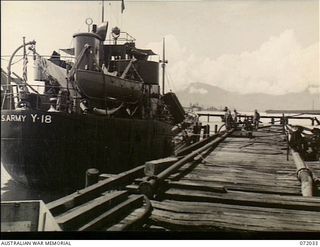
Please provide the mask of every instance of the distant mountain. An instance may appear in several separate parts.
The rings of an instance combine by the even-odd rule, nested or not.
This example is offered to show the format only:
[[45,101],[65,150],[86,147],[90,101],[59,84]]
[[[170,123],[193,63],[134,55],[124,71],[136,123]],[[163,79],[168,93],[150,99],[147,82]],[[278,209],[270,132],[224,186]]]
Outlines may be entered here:
[[208,107],[212,106],[220,109],[226,106],[231,108],[235,108],[240,111],[250,111],[257,109],[260,111],[264,111],[270,109],[278,110],[282,109],[291,110],[309,110],[313,108],[319,110],[320,108],[320,96],[317,94],[312,94],[307,91],[296,93],[290,93],[282,95],[274,95],[259,93],[245,94],[241,94],[227,91],[216,86],[212,86],[204,83],[192,83],[186,88],[176,92],[177,95],[183,106],[188,106],[191,104],[197,104],[201,106]]

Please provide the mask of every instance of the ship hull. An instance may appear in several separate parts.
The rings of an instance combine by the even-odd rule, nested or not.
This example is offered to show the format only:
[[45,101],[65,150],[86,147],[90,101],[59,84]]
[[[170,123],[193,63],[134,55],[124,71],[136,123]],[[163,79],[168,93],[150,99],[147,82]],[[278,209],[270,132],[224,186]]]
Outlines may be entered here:
[[69,114],[58,112],[3,110],[1,114],[1,162],[10,175],[17,181],[28,185],[32,187],[56,189],[67,188],[80,188],[84,186],[85,173],[88,168],[96,168],[105,173],[118,173],[142,164],[146,161],[163,157],[172,153],[171,136],[171,125],[154,120],[144,120],[109,118],[105,116]]

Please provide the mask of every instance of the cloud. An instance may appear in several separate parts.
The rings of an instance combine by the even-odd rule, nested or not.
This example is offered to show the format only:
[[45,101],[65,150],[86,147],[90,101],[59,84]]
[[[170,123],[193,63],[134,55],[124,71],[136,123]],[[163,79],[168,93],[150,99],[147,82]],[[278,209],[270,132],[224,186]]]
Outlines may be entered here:
[[201,94],[203,95],[208,93],[209,92],[205,89],[201,88],[196,88],[192,86],[189,88],[189,93],[192,94]]
[[[280,94],[303,91],[311,84],[319,85],[319,43],[315,43],[307,47],[302,47],[297,40],[293,30],[286,30],[279,35],[271,37],[261,45],[258,49],[237,54],[225,54],[217,58],[203,57],[197,57],[191,48],[186,47],[182,44],[172,35],[166,35],[166,55],[169,61],[167,68],[174,83],[176,88],[183,88],[190,83],[198,81],[217,86],[227,90],[242,93],[261,93]],[[162,54],[162,43],[151,43],[147,45],[160,54]]]

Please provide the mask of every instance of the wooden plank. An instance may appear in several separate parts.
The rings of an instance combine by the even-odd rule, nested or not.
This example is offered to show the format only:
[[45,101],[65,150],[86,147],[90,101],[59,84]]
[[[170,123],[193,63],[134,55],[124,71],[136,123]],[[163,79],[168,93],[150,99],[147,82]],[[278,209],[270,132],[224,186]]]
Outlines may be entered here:
[[194,214],[198,213],[207,214],[218,212],[225,212],[248,216],[248,217],[257,215],[260,216],[270,216],[276,218],[284,217],[285,218],[291,218],[293,217],[295,221],[306,222],[311,222],[315,223],[320,224],[320,218],[318,212],[301,210],[289,209],[278,208],[260,207],[244,205],[238,205],[218,203],[181,201],[169,200],[157,201],[153,200],[152,203],[154,209],[158,209],[175,212],[182,213]]
[[292,174],[296,173],[296,171],[292,166],[292,164],[286,164],[279,162],[272,163],[272,161],[268,162],[268,160],[266,160],[262,162],[261,161],[257,162],[257,160],[244,160],[240,159],[236,160],[226,160],[223,162],[222,160],[210,159],[207,158],[203,163],[203,167],[208,168],[228,168],[228,167],[233,168],[250,170],[260,172],[268,173],[272,172],[273,173]]
[[97,183],[78,191],[47,204],[48,209],[50,210],[53,215],[56,215],[90,200],[98,196],[105,191],[113,188],[117,186],[124,186],[134,180],[135,178],[143,176],[144,164],[131,170],[118,174],[118,176],[109,178],[101,181]]
[[298,180],[294,171],[286,173],[282,172],[280,173],[276,172],[274,173],[270,173],[270,171],[258,170],[259,169],[255,170],[245,168],[237,167],[230,167],[230,165],[228,170],[228,166],[224,167],[218,167],[206,166],[202,164],[196,167],[195,167],[193,171],[195,172],[202,173],[206,172],[208,174],[217,174],[222,175],[226,173],[233,173],[237,175],[237,176],[250,177],[263,178],[267,179],[284,180],[289,180],[294,182],[298,182]]
[[128,224],[139,217],[145,213],[145,209],[143,208],[136,208],[138,209],[134,209],[128,216],[123,219],[118,223],[110,227],[108,227],[102,230],[109,231],[121,231],[123,228],[123,226]]
[[170,189],[163,193],[163,197],[169,199],[173,199],[181,201],[189,201],[210,202],[231,204],[242,205],[246,205],[264,207],[277,208],[296,209],[314,211],[320,212],[320,198],[306,198],[302,201],[297,197],[292,196],[288,197],[276,195],[259,193],[242,192],[238,191],[232,191],[228,188],[228,193],[214,193],[212,192],[176,189]]
[[[274,172],[272,173],[278,174],[276,173],[287,174],[295,174],[296,170],[294,169],[292,163],[288,168],[288,165],[280,162],[274,162],[274,163],[262,161],[260,161],[260,159],[258,164],[256,160],[236,160],[232,161],[228,160],[223,161],[221,160],[211,160],[207,158],[205,163],[202,164],[202,167],[216,169],[214,168],[221,169],[225,169],[229,167],[234,167],[239,169],[243,169],[260,172],[267,173]],[[278,170],[274,168],[278,168],[281,167],[281,170]],[[269,164],[271,163],[272,165]]]
[[232,184],[252,184],[252,186],[260,186],[258,185],[265,186],[271,186],[276,187],[274,186],[291,187],[297,189],[300,193],[300,188],[299,183],[298,181],[294,182],[290,181],[288,182],[272,179],[274,180],[263,180],[258,177],[247,177],[235,176],[237,175],[231,173],[225,174],[209,174],[192,172],[192,173],[187,174],[181,179],[186,179],[197,180],[197,179],[210,182],[210,181],[215,182],[228,182]]
[[70,210],[56,217],[55,218],[58,224],[65,230],[73,230],[80,226],[78,225],[84,223],[104,212],[110,208],[114,205],[123,201],[128,197],[128,191],[116,191],[104,195],[88,202],[84,204]]
[[201,165],[195,166],[194,171],[199,173],[216,174],[221,174],[225,173],[230,174],[234,174],[239,176],[243,176],[250,177],[250,176],[259,178],[262,177],[277,179],[279,178],[284,179],[290,179],[294,181],[298,181],[298,180],[294,171],[291,171],[287,173],[281,172],[283,173],[270,173],[270,171],[259,170],[259,169],[255,170],[247,169],[251,167],[242,167],[228,166],[228,162],[225,167],[210,167]]
[[[176,201],[166,201],[168,200],[159,203],[153,201],[154,209],[155,210],[159,209],[164,211],[181,214],[196,215],[210,215],[212,217],[217,218],[221,217],[221,221],[228,222],[229,220],[239,222],[243,221],[248,223],[253,220],[256,220],[255,224],[265,226],[269,224],[278,223],[277,227],[283,227],[286,225],[295,225],[294,229],[300,229],[307,225],[311,231],[320,227],[320,218],[317,212],[272,208],[254,207],[238,205],[231,205],[212,203],[198,203],[196,204],[192,202],[182,203],[177,204]],[[268,222],[256,221],[259,220],[266,220],[267,218]],[[205,216],[205,220],[209,219]]]
[[[222,214],[194,214],[196,215],[174,213],[157,209],[155,209],[151,218],[154,221],[159,225],[164,226],[173,230],[210,231],[214,230],[223,231],[270,231],[274,232],[285,231],[295,231],[293,232],[302,231],[304,232],[309,231],[313,231],[317,232],[319,225],[311,224],[307,225],[292,224],[292,221],[286,222],[282,219],[273,219],[273,220],[268,217],[264,217],[254,218],[240,216],[240,215],[228,217],[224,211]],[[168,221],[172,225],[167,225]]]
[[240,152],[229,152],[221,150],[221,147],[210,154],[209,158],[215,159],[216,160],[220,160],[222,161],[228,157],[228,160],[233,161],[244,159],[245,160],[249,160],[256,161],[261,158],[262,159],[273,160],[277,162],[286,163],[286,155],[266,155],[260,154],[254,153],[256,154],[248,153],[241,153],[241,150],[238,151]]
[[151,218],[155,220],[167,222],[169,221],[174,224],[176,224],[180,227],[187,226],[193,226],[197,229],[208,230],[206,229],[219,228],[225,230],[229,230],[261,231],[319,231],[319,223],[315,222],[297,221],[293,218],[283,217],[284,216],[275,217],[271,214],[265,215],[254,215],[250,214],[245,217],[240,213],[229,212],[225,210],[223,211],[212,211],[206,214],[200,213],[196,214],[172,212],[164,210],[155,209]]
[[164,158],[156,160],[149,161],[145,163],[144,174],[147,176],[154,176],[158,174],[167,168],[171,165],[178,161],[178,158],[174,157],[166,157],[168,158]]
[[203,179],[190,179],[184,178],[180,180],[182,181],[191,182],[199,182],[207,184],[205,185],[220,186],[224,186],[229,192],[229,190],[233,190],[249,192],[255,192],[272,194],[291,195],[300,196],[301,194],[299,189],[292,188],[288,187],[284,189],[274,186],[272,187],[264,185],[255,185],[244,183],[233,182],[219,181],[215,181]]
[[132,196],[127,200],[121,203],[104,213],[87,223],[78,229],[80,231],[88,231],[97,230],[103,227],[104,228],[109,227],[114,224],[118,221],[125,217],[127,212],[129,214],[130,210],[134,210],[136,207],[140,207],[143,203],[143,195],[136,195]]
[[227,193],[227,191],[225,187],[221,186],[211,186],[199,184],[198,183],[184,182],[179,181],[179,182],[170,181],[169,180],[168,185],[170,188],[179,189],[198,190],[205,191],[218,192],[223,193]]
[[246,178],[244,177],[242,178],[234,176],[229,176],[225,175],[224,177],[219,176],[219,174],[216,176],[200,176],[197,174],[193,173],[188,175],[187,175],[181,180],[189,179],[187,180],[192,180],[196,181],[197,180],[205,182],[222,182],[227,183],[233,185],[247,185],[249,189],[251,187],[260,187],[273,189],[276,187],[280,189],[278,190],[283,190],[288,189],[289,191],[293,191],[298,194],[301,194],[300,186],[299,183],[287,182],[279,180],[264,180],[262,181],[258,178]]
[[223,179],[225,181],[229,181],[242,182],[251,183],[251,182],[255,183],[268,185],[268,184],[272,185],[287,186],[285,185],[292,187],[300,187],[300,184],[298,180],[294,177],[288,177],[279,175],[277,176],[270,174],[272,175],[268,175],[262,176],[264,175],[249,174],[237,172],[230,171],[223,173],[218,172],[216,173],[212,173],[206,172],[202,170],[194,169],[191,174],[184,176],[187,177],[198,176],[204,178],[212,179],[213,181],[217,179],[219,180]]

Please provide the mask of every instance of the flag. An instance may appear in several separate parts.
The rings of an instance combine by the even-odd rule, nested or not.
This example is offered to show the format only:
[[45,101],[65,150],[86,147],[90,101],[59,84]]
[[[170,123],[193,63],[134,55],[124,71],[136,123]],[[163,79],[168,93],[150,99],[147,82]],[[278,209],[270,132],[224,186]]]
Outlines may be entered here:
[[121,0],[121,12],[122,14],[125,8],[124,1],[125,0]]

